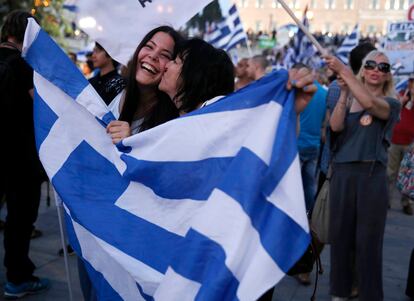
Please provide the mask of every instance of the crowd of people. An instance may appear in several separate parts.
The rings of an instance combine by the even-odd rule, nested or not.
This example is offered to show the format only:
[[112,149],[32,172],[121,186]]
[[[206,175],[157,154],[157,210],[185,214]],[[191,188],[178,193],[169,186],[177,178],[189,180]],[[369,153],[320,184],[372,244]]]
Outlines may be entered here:
[[[329,240],[331,247],[330,293],[335,301],[345,300],[359,295],[359,300],[383,300],[382,275],[382,249],[387,210],[390,205],[389,191],[397,186],[402,194],[401,202],[403,213],[413,215],[411,204],[414,197],[413,147],[414,139],[414,74],[410,78],[408,88],[399,94],[395,92],[389,59],[370,43],[361,43],[350,52],[350,68],[332,55],[324,55],[325,68],[318,70],[299,62],[290,68],[287,89],[296,89],[295,106],[298,117],[298,147],[307,213],[310,218],[322,184],[329,180],[330,200]],[[114,61],[100,44],[96,43],[90,58],[90,67],[95,70],[89,81],[116,118],[107,127],[107,132],[114,144],[129,136],[149,129],[217,101],[223,96],[243,88],[265,76],[273,67],[266,54],[240,59],[235,67],[225,51],[217,49],[200,39],[185,39],[171,27],[161,26],[150,31],[137,47],[128,65],[122,68]],[[0,57],[0,85],[1,104],[4,109],[3,129],[14,123],[14,131],[6,131],[5,141],[18,141],[19,147],[2,147],[0,156],[2,173],[0,196],[6,198],[7,216],[4,228],[5,265],[7,272],[7,281],[4,291],[6,297],[19,298],[31,293],[45,291],[49,286],[49,280],[34,276],[35,267],[29,257],[29,246],[40,200],[40,185],[46,178],[37,154],[33,121],[33,72],[20,56],[26,24],[31,15],[20,10],[9,14],[1,32]],[[97,296],[88,276],[83,260],[79,257],[79,275],[85,300],[96,300]],[[310,284],[309,274],[296,275],[302,284]],[[275,290],[271,289],[259,300],[270,300]],[[16,112],[20,112],[19,123],[15,123]]]

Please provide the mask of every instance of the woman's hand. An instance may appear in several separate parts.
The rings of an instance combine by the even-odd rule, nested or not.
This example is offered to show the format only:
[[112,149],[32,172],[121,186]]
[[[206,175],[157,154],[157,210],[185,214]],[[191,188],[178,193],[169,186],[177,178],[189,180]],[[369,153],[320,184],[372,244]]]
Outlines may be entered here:
[[314,77],[311,71],[307,68],[303,68],[297,69],[298,68],[293,68],[289,70],[289,79],[287,85],[287,89],[289,90],[293,88],[297,89],[296,93],[295,104],[295,110],[298,115],[306,108],[317,89],[316,85],[314,83]]
[[337,80],[338,86],[340,87],[341,91],[342,92],[347,94],[348,96],[349,92],[349,88],[345,81],[343,80],[341,76],[338,75]]
[[336,57],[331,55],[324,55],[323,57],[329,69],[330,69],[337,74],[340,75],[347,69],[349,68]]
[[130,126],[128,122],[116,120],[117,121],[111,121],[107,127],[106,129],[108,134],[110,134],[113,143],[115,144],[119,142],[125,138],[131,136],[131,131]]

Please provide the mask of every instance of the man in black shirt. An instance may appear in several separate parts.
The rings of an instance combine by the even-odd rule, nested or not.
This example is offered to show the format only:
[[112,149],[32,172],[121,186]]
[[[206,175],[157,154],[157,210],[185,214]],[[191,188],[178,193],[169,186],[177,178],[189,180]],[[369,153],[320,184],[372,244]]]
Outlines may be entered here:
[[40,279],[32,275],[35,267],[28,255],[31,235],[34,223],[37,217],[40,198],[40,186],[44,178],[43,169],[38,157],[35,141],[33,118],[33,71],[20,56],[27,20],[32,15],[22,11],[15,11],[9,14],[1,30],[0,59],[0,106],[2,110],[2,116],[0,126],[4,129],[2,138],[4,142],[0,150],[0,169],[2,173],[7,206],[7,214],[4,235],[4,242],[5,252],[4,263],[7,270],[7,282],[4,288],[5,297],[12,298],[19,298],[27,294],[41,292],[49,287],[49,281],[45,279]]
[[125,88],[126,84],[124,80],[118,73],[116,69],[118,63],[112,59],[100,44],[96,43],[92,55],[92,60],[94,68],[99,68],[99,73],[94,77],[89,80],[91,84],[101,97],[108,106],[116,96]]

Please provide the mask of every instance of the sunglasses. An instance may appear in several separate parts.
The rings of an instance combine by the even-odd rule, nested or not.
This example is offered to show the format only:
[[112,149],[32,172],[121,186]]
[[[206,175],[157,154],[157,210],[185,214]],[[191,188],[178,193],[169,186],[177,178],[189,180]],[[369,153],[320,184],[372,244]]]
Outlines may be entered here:
[[378,63],[376,61],[372,60],[367,60],[364,66],[365,69],[368,70],[373,70],[377,67],[379,71],[383,73],[387,73],[390,72],[391,67],[389,63],[384,62]]

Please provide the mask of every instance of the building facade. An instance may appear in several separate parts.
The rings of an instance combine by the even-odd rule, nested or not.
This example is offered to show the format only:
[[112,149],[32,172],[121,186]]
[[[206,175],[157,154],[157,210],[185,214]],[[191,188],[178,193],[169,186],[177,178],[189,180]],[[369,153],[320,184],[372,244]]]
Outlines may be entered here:
[[[318,31],[324,33],[349,33],[358,22],[363,34],[383,34],[387,31],[387,27],[390,22],[407,20],[408,6],[414,3],[414,0],[284,0],[294,12],[300,20],[307,4],[308,10],[307,14],[311,25],[310,30],[314,32]],[[274,29],[286,24],[294,23],[290,16],[285,11],[277,0],[235,0],[242,20],[244,25],[245,30],[260,31],[270,32]]]

